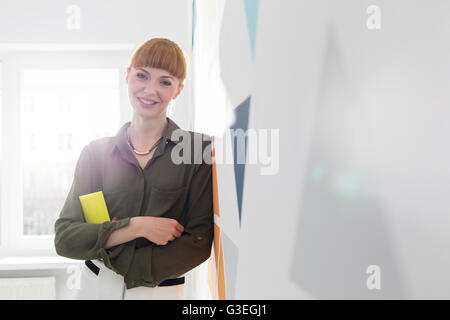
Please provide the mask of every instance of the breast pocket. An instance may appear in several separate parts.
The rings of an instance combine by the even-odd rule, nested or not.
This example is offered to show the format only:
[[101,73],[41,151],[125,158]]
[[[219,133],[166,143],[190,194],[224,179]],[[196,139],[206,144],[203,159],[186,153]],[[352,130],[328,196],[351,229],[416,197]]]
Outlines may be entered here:
[[146,214],[147,216],[164,217],[176,219],[180,219],[183,211],[184,203],[182,200],[184,198],[183,194],[186,192],[186,187],[182,187],[178,189],[174,190],[161,190],[153,186],[151,189],[149,202],[148,209]]
[[118,191],[110,191],[104,192],[104,196],[110,218],[111,219],[116,218],[120,219],[133,216],[134,209],[132,196],[134,195],[130,191],[124,190]]

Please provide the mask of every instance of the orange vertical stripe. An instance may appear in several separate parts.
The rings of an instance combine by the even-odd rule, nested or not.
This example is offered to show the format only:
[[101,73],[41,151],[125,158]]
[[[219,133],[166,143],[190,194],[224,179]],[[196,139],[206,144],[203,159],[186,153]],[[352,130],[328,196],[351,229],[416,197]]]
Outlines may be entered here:
[[213,189],[213,209],[214,213],[218,216],[220,216],[219,208],[218,191],[217,175],[216,168],[215,153],[214,140],[214,136],[212,139],[213,146],[212,153],[212,169]]
[[214,222],[214,250],[216,266],[217,269],[217,264],[219,257],[219,253],[220,235],[220,229]]
[[[222,239],[220,231],[220,227],[214,222],[214,260],[215,266],[214,266],[211,258],[208,271],[209,277],[208,283],[210,288],[212,298],[222,300],[226,299],[225,277],[224,268]],[[218,192],[218,188],[216,166],[215,157],[214,136],[212,142],[213,143],[212,154],[212,168],[213,190],[213,210],[216,215],[220,217],[219,207]]]
[[226,299],[225,280],[224,269],[223,252],[222,241],[220,241],[220,250],[219,261],[218,284],[218,290],[219,300],[224,300]]

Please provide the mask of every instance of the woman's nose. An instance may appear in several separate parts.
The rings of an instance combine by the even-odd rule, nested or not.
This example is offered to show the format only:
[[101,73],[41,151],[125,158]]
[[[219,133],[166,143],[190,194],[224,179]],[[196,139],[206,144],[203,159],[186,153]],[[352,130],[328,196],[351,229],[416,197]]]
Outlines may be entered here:
[[144,89],[144,93],[148,94],[155,93],[156,93],[156,85],[151,81],[150,81],[145,85]]

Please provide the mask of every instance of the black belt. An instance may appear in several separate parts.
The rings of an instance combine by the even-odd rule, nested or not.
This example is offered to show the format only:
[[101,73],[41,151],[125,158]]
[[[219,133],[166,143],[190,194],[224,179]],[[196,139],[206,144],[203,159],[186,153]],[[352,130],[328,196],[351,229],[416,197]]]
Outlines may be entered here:
[[[160,287],[168,286],[172,286],[182,284],[186,283],[185,282],[185,278],[184,276],[182,277],[173,279],[169,279],[165,280],[158,285]],[[94,274],[98,276],[99,272],[100,272],[100,268],[93,263],[92,261],[86,259],[85,264]]]

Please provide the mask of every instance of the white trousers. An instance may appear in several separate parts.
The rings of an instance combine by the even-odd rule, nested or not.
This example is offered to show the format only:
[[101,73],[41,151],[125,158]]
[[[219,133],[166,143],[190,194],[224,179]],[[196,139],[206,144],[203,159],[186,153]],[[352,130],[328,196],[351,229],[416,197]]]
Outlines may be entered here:
[[180,300],[184,299],[184,284],[162,287],[156,287],[152,288],[148,287],[138,287],[130,289],[126,289],[123,276],[117,274],[108,268],[99,260],[91,260],[100,270],[98,276],[84,264],[81,271],[80,286],[75,299],[88,300],[173,300]]

